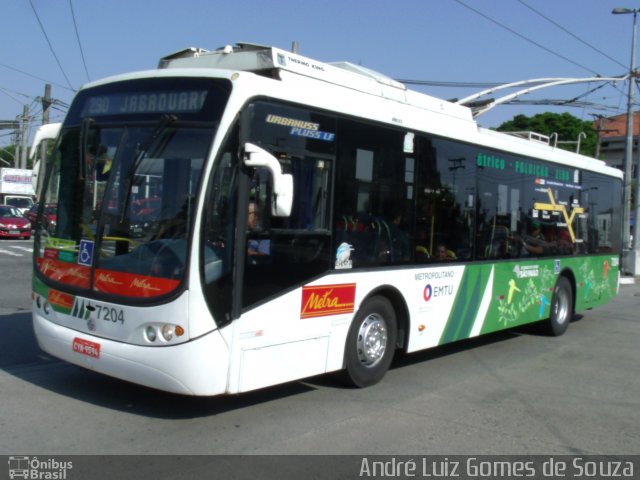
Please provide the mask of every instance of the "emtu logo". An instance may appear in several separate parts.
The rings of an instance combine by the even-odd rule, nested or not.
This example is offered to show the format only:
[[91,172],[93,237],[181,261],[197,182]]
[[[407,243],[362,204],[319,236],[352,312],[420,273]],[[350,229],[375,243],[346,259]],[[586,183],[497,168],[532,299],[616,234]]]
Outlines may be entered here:
[[423,296],[424,300],[428,302],[432,297],[433,293],[433,289],[431,285],[432,284],[427,284],[424,289],[423,294]]
[[454,294],[454,285],[436,285],[435,287],[428,283],[423,290],[423,297],[426,302],[430,301],[433,297],[439,297],[450,296]]

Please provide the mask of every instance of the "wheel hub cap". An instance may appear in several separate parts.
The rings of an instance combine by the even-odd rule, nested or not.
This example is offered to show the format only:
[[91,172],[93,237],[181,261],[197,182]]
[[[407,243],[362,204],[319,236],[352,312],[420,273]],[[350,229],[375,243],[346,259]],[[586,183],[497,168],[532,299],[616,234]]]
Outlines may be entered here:
[[387,347],[387,343],[388,339],[386,323],[383,318],[376,314],[371,314],[362,323],[358,332],[357,347],[358,357],[363,366],[372,367],[379,363],[383,357]]

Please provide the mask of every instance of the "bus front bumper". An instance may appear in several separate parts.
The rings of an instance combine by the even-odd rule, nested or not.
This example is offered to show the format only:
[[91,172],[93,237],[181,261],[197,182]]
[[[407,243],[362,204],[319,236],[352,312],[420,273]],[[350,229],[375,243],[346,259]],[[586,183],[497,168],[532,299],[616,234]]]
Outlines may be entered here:
[[113,377],[165,391],[188,395],[208,396],[226,393],[229,361],[229,354],[227,346],[218,330],[182,344],[160,347],[148,347],[118,342],[94,336],[55,324],[34,311],[33,316],[34,331],[40,348],[49,354],[70,363]]

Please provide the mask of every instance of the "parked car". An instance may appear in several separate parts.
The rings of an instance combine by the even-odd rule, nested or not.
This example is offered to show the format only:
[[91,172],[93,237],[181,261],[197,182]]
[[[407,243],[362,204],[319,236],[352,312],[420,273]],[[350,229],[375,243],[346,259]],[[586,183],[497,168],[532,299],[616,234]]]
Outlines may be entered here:
[[0,205],[0,238],[19,238],[30,239],[31,235],[31,222],[15,207],[8,205]]
[[[43,226],[48,232],[53,232],[55,228],[57,220],[57,204],[47,204],[44,206],[43,221]],[[31,222],[34,227],[35,227],[39,207],[39,203],[36,203],[29,209],[25,215]]]

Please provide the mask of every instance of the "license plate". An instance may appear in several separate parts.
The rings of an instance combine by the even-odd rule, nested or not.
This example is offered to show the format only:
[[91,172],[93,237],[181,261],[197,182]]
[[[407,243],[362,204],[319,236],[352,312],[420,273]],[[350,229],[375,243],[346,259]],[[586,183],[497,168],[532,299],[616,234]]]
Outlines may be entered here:
[[9,234],[18,234],[21,232],[18,230],[11,230],[10,229]]
[[90,341],[76,337],[73,341],[73,351],[91,357],[96,358],[100,358],[100,344],[95,342]]

